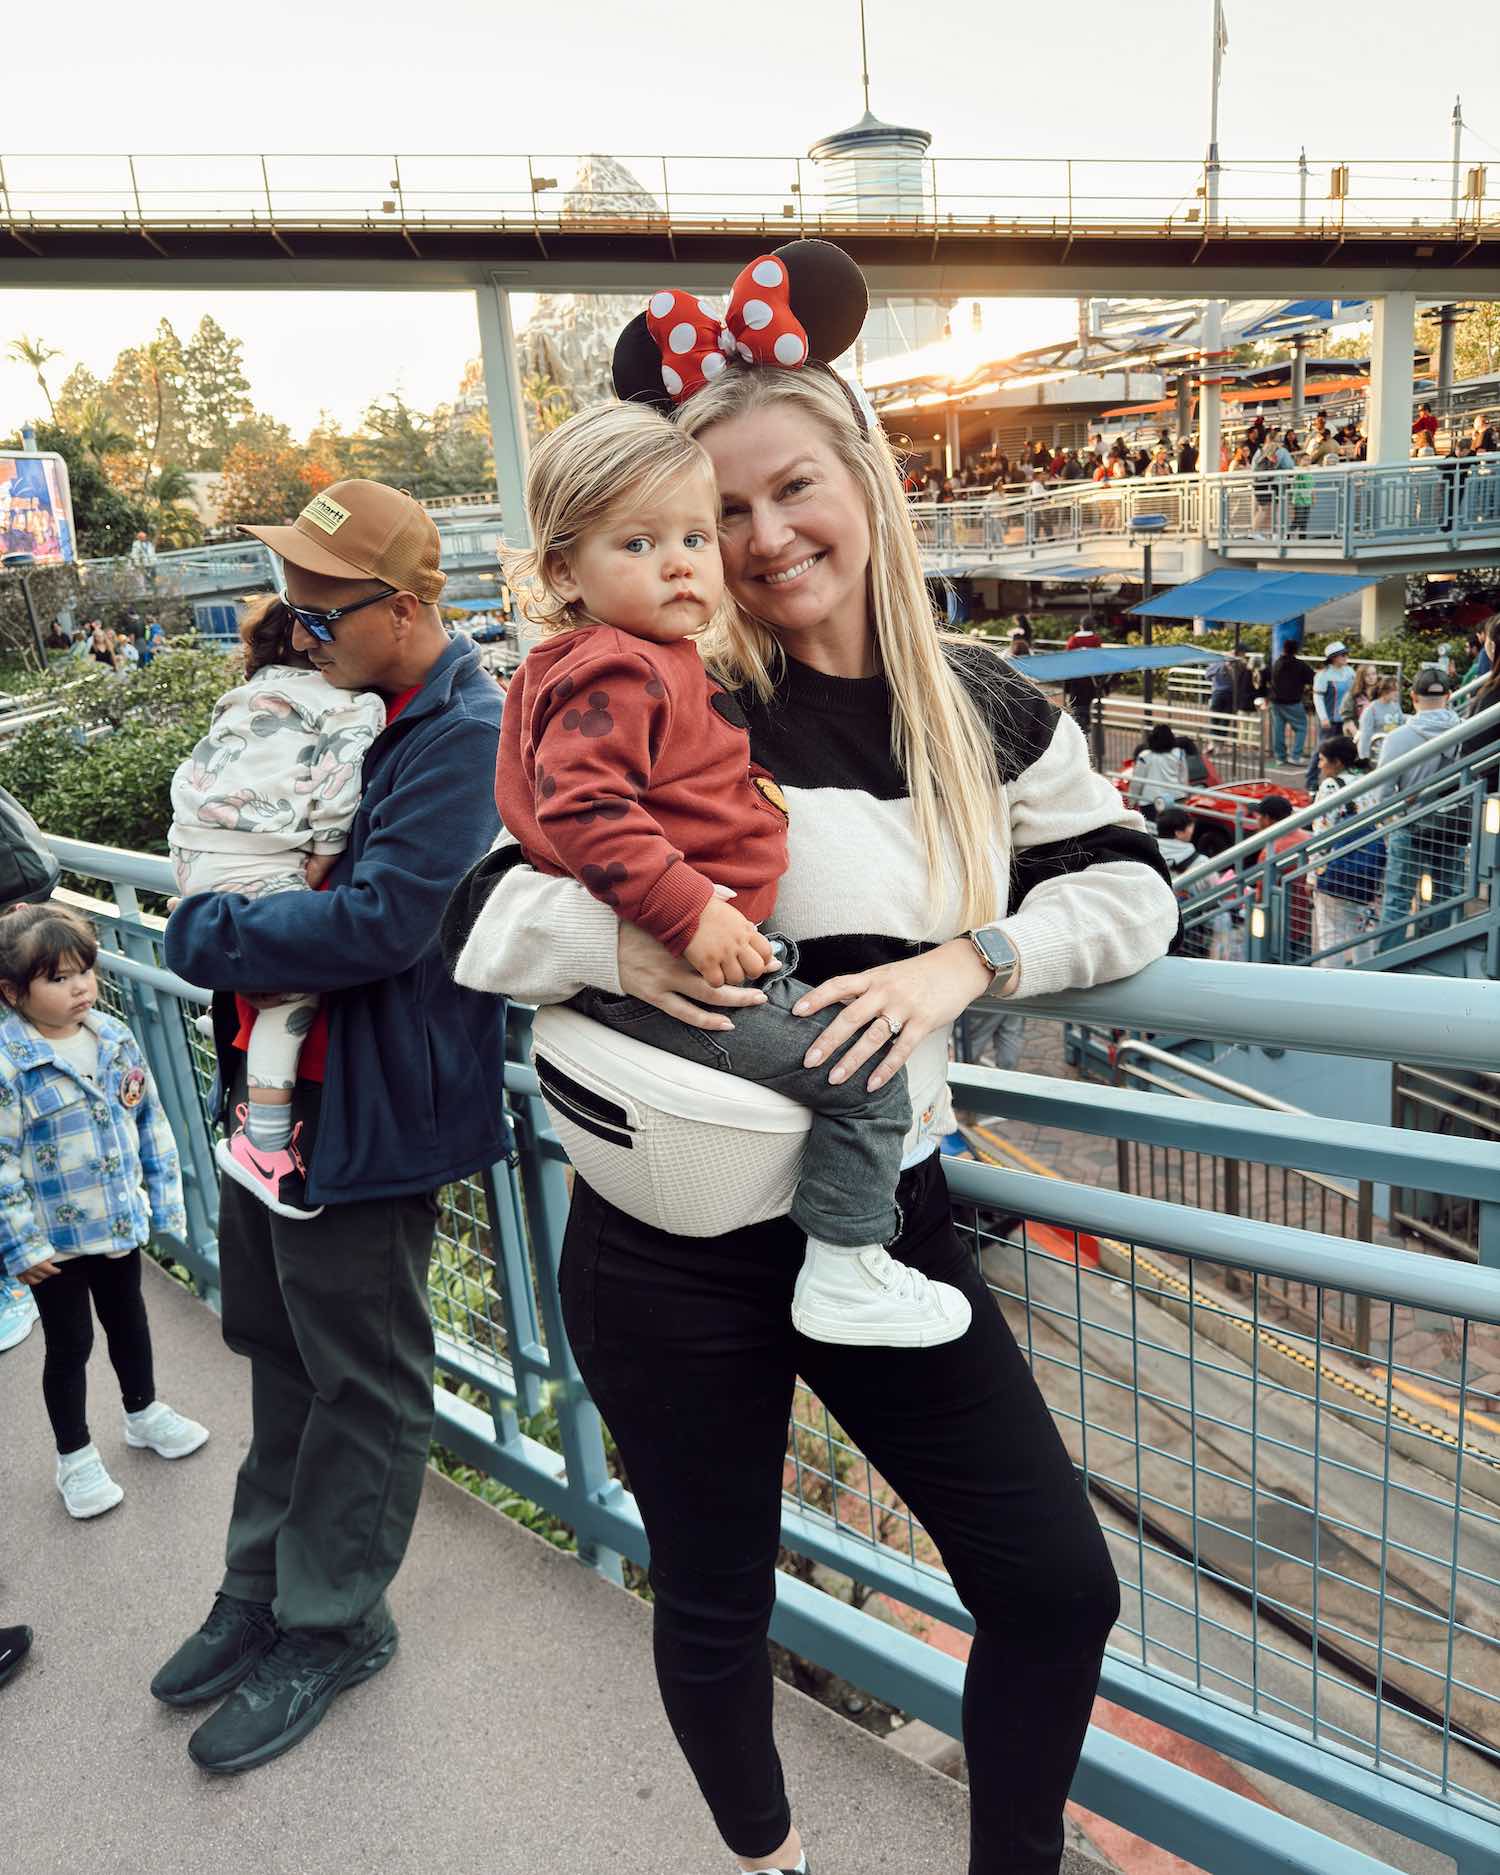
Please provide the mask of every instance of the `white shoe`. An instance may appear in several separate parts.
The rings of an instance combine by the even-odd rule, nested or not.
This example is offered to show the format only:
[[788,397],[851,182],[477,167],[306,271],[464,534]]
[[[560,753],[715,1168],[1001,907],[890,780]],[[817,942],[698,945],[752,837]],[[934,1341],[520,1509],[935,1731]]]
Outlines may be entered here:
[[210,1013],[204,1012],[193,1018],[193,1025],[199,1035],[212,1044],[215,1038],[215,1032],[213,1018]]
[[123,1488],[110,1477],[93,1443],[80,1450],[57,1458],[57,1485],[69,1514],[76,1519],[92,1518],[111,1510],[123,1499]]
[[138,1448],[149,1448],[164,1458],[177,1459],[188,1455],[200,1448],[210,1436],[207,1428],[177,1412],[164,1402],[156,1400],[140,1413],[124,1415],[124,1432],[127,1445]]
[[918,1271],[894,1259],[880,1245],[841,1254],[811,1241],[796,1283],[791,1313],[794,1328],[813,1340],[850,1345],[933,1346],[948,1342],[966,1333],[972,1318],[970,1302],[956,1287],[929,1279]]
[[4,1351],[24,1341],[39,1318],[37,1307],[28,1286],[0,1277],[0,1351]]

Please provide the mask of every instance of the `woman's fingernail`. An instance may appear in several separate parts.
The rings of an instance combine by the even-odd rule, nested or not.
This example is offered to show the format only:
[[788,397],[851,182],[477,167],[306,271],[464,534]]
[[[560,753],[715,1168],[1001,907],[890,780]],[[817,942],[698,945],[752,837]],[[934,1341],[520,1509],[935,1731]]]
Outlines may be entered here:
[[841,1082],[845,1077],[845,1070],[841,1067],[837,1067],[832,1070],[829,1078],[831,1082],[836,1083]]
[[822,1050],[814,1049],[809,1051],[805,1058],[805,1066],[814,1067],[820,1064],[823,1058]]
[[803,1000],[794,1005],[793,1011],[794,1015],[803,1016],[808,1013],[807,1002]]
[[878,1074],[872,1076],[867,1084],[871,1091],[876,1091],[883,1084],[885,1079],[884,1075]]
[[715,1025],[718,1031],[723,1032],[732,1031],[734,1028],[734,1023],[724,1018]]

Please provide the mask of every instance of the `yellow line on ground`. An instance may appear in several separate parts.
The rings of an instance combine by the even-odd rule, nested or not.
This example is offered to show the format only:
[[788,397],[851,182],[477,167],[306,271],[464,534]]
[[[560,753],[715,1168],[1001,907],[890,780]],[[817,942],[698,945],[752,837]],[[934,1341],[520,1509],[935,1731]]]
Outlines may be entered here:
[[[1377,1377],[1401,1392],[1447,1411],[1456,1413],[1458,1409],[1452,1403],[1441,1396],[1400,1378],[1390,1376],[1385,1369],[1371,1368],[1372,1376]],[[1500,1421],[1470,1407],[1463,1415],[1467,1422],[1492,1432],[1500,1433]]]
[[[1311,1356],[1266,1328],[1255,1325],[1224,1309],[1223,1299],[1192,1285],[1133,1246],[1110,1239],[1101,1239],[1152,1276],[1160,1284],[1193,1301],[1195,1306],[1211,1309],[1238,1332],[1250,1336],[1344,1392],[1385,1413],[1408,1429],[1419,1431],[1458,1451],[1460,1440],[1450,1429],[1417,1418],[1385,1395],[1365,1387],[1328,1364]],[[974,1121],[964,1130],[977,1135],[995,1149],[1040,1175],[1063,1183],[1061,1174]],[[1457,1409],[1448,1401],[1397,1380],[1393,1389],[1418,1397],[1457,1418]],[[1500,1459],[1465,1439],[1460,1447],[1465,1455],[1493,1469],[1500,1469]],[[1470,1410],[1463,1417],[1471,1423],[1500,1433],[1500,1424]],[[978,1157],[993,1165],[999,1163],[981,1150]],[[1384,1370],[1371,1370],[1384,1379],[1390,1380]]]

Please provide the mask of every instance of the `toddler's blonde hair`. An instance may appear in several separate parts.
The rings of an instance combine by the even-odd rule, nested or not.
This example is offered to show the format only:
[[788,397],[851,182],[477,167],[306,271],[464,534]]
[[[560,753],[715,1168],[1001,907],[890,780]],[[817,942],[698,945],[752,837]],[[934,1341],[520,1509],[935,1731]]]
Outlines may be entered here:
[[544,437],[532,454],[526,482],[526,504],[532,540],[530,549],[502,548],[500,561],[525,616],[549,635],[572,630],[583,620],[580,604],[563,598],[553,585],[556,563],[620,509],[635,502],[647,505],[690,475],[699,474],[714,488],[713,466],[703,446],[653,409],[638,404],[610,403],[577,414]]

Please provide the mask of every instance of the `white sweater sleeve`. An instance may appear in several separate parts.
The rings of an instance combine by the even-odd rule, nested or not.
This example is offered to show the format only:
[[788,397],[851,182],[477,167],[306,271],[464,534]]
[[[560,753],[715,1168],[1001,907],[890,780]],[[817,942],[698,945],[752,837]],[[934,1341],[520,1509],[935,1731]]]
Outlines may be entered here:
[[[562,1003],[587,986],[618,995],[618,918],[574,879],[543,874],[517,862],[499,879],[484,902],[453,967],[454,979],[463,986],[537,1004]],[[490,852],[495,856],[518,843],[503,829]]]
[[1146,859],[1127,856],[1150,838],[1143,818],[1128,808],[1111,782],[1091,768],[1084,736],[1067,711],[1059,713],[1049,746],[1007,789],[1014,871],[1023,895],[1015,911],[1000,922],[1022,962],[1017,993],[1021,998],[1126,978],[1167,952],[1178,928],[1178,906],[1172,887]]

